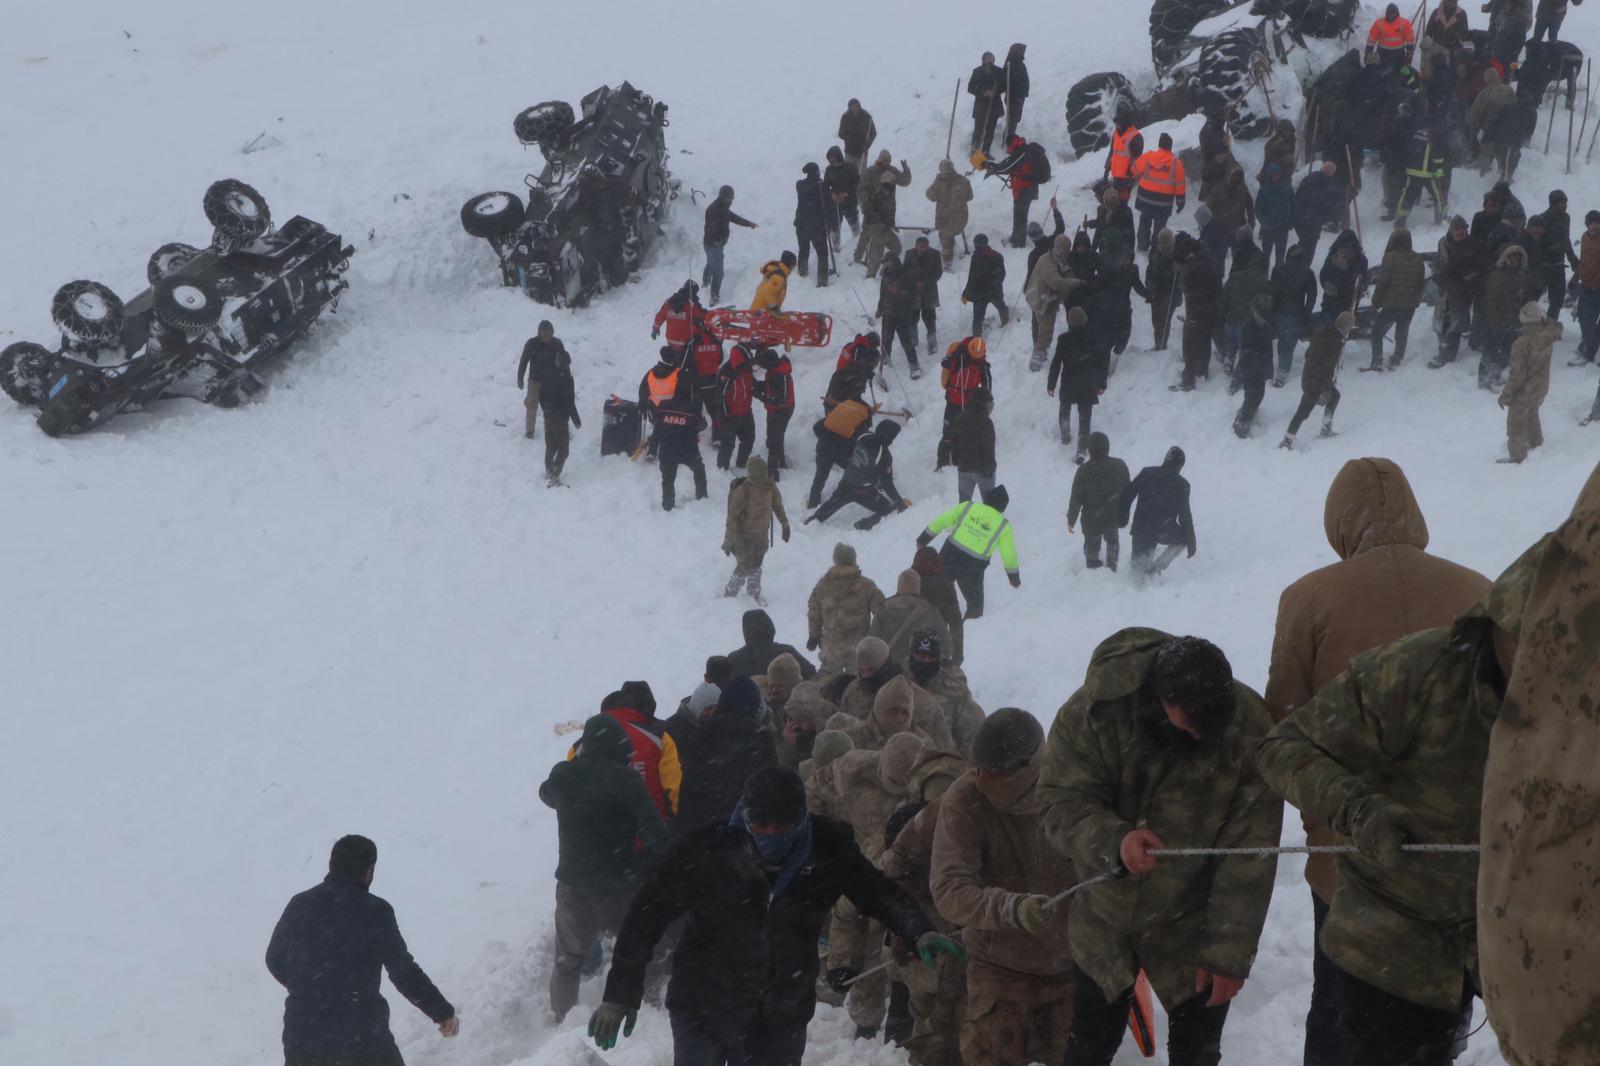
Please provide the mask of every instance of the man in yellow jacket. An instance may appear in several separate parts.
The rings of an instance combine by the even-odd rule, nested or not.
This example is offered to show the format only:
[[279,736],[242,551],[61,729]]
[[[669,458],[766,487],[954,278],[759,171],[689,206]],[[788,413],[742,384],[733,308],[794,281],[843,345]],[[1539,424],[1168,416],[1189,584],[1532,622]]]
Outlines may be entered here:
[[766,262],[761,269],[762,277],[751,305],[750,311],[780,313],[782,309],[787,290],[787,280],[798,259],[792,251],[784,251],[779,260]]
[[917,539],[918,546],[926,546],[942,531],[953,530],[939,551],[946,573],[955,581],[966,603],[965,619],[982,617],[984,576],[992,556],[998,551],[1012,587],[1020,587],[1021,582],[1012,524],[1002,515],[1010,500],[1005,485],[997,485],[983,494],[982,502],[970,501],[960,503],[936,518]]

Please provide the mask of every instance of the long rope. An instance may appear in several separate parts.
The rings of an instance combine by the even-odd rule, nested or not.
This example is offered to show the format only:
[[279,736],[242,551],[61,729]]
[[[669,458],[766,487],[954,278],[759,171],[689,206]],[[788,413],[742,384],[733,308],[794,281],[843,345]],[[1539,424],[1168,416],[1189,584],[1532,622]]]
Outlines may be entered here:
[[[1302,845],[1300,846],[1225,848],[1173,848],[1151,849],[1148,854],[1158,857],[1216,856],[1234,856],[1267,857],[1285,854],[1355,854],[1359,849],[1354,845]],[[1477,853],[1480,849],[1479,844],[1404,844],[1401,849],[1406,852],[1435,853]]]

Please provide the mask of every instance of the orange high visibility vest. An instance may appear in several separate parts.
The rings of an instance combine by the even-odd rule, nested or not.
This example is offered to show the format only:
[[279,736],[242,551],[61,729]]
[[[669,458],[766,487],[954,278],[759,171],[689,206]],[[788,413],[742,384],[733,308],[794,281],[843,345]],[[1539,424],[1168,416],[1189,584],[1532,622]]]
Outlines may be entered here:
[[679,376],[679,371],[675,368],[672,373],[665,378],[661,378],[652,373],[648,375],[648,382],[650,401],[654,406],[659,407],[664,403],[672,399],[676,395]]
[[1186,177],[1182,163],[1170,150],[1158,149],[1143,154],[1134,162],[1132,172],[1134,176],[1139,178],[1139,187],[1149,193],[1175,197],[1184,195],[1186,191]]
[[1386,50],[1396,50],[1412,46],[1415,40],[1413,28],[1409,20],[1402,17],[1392,21],[1381,19],[1374,22],[1369,33],[1368,46]]
[[1121,179],[1128,175],[1132,161],[1130,147],[1131,141],[1140,135],[1140,131],[1131,123],[1126,131],[1118,134],[1114,129],[1111,140],[1110,175],[1114,178]]

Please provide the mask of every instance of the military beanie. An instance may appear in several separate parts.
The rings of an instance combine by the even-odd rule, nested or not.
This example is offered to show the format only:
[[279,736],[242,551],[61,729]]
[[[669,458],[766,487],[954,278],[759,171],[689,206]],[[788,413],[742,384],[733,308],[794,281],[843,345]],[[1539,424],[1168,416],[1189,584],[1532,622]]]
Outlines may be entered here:
[[792,654],[786,652],[775,657],[767,667],[766,676],[769,686],[776,684],[787,690],[793,690],[802,678],[798,662]]
[[856,646],[856,659],[858,666],[875,671],[881,668],[889,657],[889,648],[886,642],[877,637],[869,636],[861,639]]
[[854,749],[854,745],[849,734],[841,730],[827,729],[817,735],[812,751],[812,759],[816,767],[820,768],[828,765],[844,754]]
[[976,733],[973,743],[973,765],[981,770],[1002,771],[1017,769],[1031,761],[1043,742],[1044,734],[1040,723],[1028,712],[1018,708],[1008,707],[997,710],[985,720]]
[[880,757],[880,779],[890,792],[903,797],[909,790],[912,769],[924,750],[924,743],[921,737],[908,731],[894,736],[887,741]]
[[832,558],[834,564],[842,566],[855,565],[857,560],[855,549],[850,545],[840,542],[833,547]]
[[897,580],[897,594],[916,596],[921,594],[921,576],[915,569],[909,569],[901,572]]

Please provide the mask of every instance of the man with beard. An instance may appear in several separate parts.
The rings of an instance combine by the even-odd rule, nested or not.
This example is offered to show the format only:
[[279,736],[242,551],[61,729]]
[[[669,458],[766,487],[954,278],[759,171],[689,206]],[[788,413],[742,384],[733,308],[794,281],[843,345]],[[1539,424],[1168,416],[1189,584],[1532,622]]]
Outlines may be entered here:
[[1059,709],[1039,768],[1045,839],[1074,862],[1079,878],[1124,870],[1133,876],[1099,885],[1073,898],[1070,930],[1075,998],[1065,1060],[1076,1066],[1109,1066],[1123,1039],[1135,982],[1142,969],[1168,1014],[1168,1053],[1171,1066],[1216,1066],[1228,1007],[1250,974],[1275,879],[1276,859],[1247,856],[1158,858],[1149,852],[1169,847],[1223,848],[1276,846],[1279,839],[1283,807],[1256,769],[1255,746],[1273,726],[1259,695],[1235,680],[1222,650],[1198,637],[1176,637],[1148,628],[1130,628],[1112,635],[1094,651],[1083,686]]

